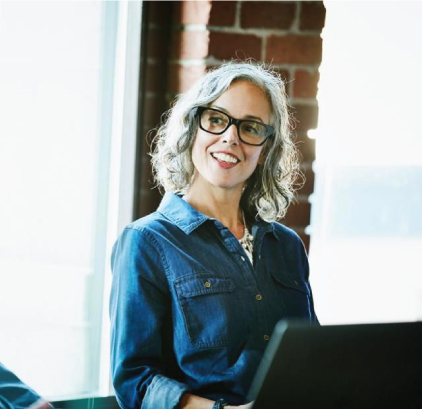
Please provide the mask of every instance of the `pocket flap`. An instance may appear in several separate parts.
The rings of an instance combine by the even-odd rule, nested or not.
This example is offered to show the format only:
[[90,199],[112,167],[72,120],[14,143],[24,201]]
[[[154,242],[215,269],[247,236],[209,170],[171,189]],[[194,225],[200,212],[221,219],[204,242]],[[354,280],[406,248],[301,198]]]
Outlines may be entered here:
[[207,294],[228,292],[232,292],[235,287],[233,281],[228,278],[211,277],[213,276],[204,275],[198,276],[196,275],[192,277],[185,277],[180,279],[175,282],[176,291],[179,296],[187,298]]
[[309,295],[309,291],[308,287],[306,283],[303,279],[294,277],[290,277],[285,275],[281,275],[280,273],[276,273],[272,271],[271,273],[274,279],[278,282],[285,287],[291,288],[297,290],[306,294]]

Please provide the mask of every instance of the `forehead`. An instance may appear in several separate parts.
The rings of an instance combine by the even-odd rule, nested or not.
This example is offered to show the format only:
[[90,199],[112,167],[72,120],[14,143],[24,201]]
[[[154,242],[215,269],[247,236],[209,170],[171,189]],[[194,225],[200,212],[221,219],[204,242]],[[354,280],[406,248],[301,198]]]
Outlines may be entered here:
[[246,80],[240,80],[231,84],[229,88],[218,98],[210,106],[223,108],[231,115],[239,119],[250,117],[254,117],[258,118],[264,122],[268,123],[270,119],[272,110],[269,99],[263,90],[258,86]]

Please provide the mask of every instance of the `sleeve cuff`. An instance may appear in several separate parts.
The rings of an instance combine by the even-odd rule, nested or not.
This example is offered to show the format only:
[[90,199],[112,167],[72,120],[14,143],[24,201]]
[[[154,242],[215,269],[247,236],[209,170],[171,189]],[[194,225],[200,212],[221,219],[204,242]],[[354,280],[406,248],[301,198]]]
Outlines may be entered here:
[[183,393],[189,391],[188,386],[184,384],[160,375],[156,375],[148,387],[140,409],[176,409]]

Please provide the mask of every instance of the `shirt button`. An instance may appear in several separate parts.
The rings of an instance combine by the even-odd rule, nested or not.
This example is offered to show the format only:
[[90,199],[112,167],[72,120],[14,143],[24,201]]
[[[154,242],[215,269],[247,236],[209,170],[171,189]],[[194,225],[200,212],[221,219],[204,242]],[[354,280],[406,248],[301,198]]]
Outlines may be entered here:
[[245,261],[245,259],[242,255],[241,257],[242,261]]
[[210,288],[211,287],[211,283],[207,281],[206,283],[205,281],[205,286],[206,288]]
[[262,295],[261,294],[257,294],[255,297],[257,301],[263,300],[262,299]]
[[264,336],[264,340],[267,341],[269,341],[270,337],[266,334]]

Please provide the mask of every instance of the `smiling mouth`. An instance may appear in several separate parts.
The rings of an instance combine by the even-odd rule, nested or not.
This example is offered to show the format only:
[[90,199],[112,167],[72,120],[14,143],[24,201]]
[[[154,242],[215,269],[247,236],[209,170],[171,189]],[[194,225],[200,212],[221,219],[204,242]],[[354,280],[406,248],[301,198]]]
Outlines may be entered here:
[[223,153],[211,153],[211,156],[221,162],[236,164],[237,163],[241,161],[233,156]]

